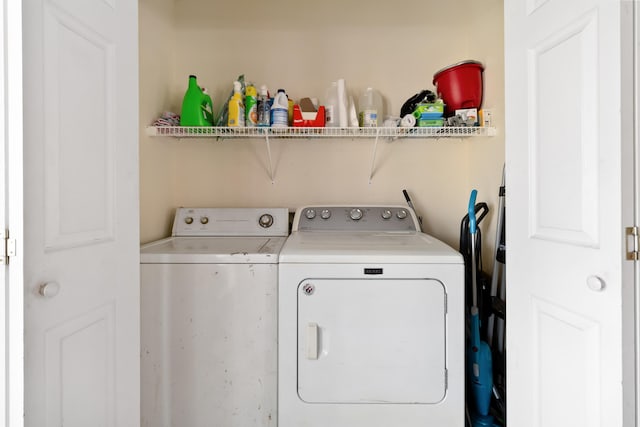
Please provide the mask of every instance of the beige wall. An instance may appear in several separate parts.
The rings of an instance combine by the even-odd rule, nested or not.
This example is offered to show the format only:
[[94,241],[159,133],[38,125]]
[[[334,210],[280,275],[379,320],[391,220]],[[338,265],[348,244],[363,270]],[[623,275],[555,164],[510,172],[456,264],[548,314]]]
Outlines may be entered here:
[[139,6],[140,104],[140,183],[141,241],[148,241],[165,236],[170,227],[172,212],[174,208],[173,186],[176,179],[171,172],[172,159],[177,148],[167,140],[159,138],[151,139],[145,135],[145,126],[150,125],[163,110],[170,109],[175,97],[168,83],[173,80],[173,65],[175,61],[174,54],[176,49],[174,29],[174,0],[139,0]]
[[[421,89],[432,89],[432,75],[440,68],[465,59],[478,59],[485,64],[485,106],[495,110],[498,137],[463,139],[379,141],[371,183],[369,179],[374,140],[274,140],[271,144],[275,174],[274,183],[269,178],[266,146],[262,140],[182,140],[141,136],[141,239],[143,243],[168,235],[173,208],[180,206],[284,206],[292,209],[306,203],[404,203],[401,190],[407,188],[424,220],[425,231],[457,247],[460,218],[465,214],[470,188],[479,188],[479,199],[496,206],[504,153],[502,130],[503,102],[502,1],[493,0],[482,2],[482,9],[472,0],[452,2],[435,1],[370,3],[331,1],[303,3],[291,0],[261,2],[239,11],[233,7],[239,3],[204,0],[140,0],[141,127],[148,125],[164,110],[179,111],[189,73],[197,75],[200,84],[208,88],[214,100],[214,110],[218,110],[239,73],[257,85],[267,84],[271,91],[283,87],[294,100],[306,96],[322,98],[332,79],[345,78],[349,92],[356,97],[369,85],[381,91],[388,113],[398,115],[403,102]],[[494,230],[485,231],[485,243],[493,245]],[[485,252],[485,265],[491,262],[490,252]]]

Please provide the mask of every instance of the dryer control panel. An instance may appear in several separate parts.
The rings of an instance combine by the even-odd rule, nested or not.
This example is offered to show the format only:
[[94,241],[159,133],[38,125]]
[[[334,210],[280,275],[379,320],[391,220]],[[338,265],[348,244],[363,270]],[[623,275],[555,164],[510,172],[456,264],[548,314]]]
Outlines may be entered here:
[[304,206],[297,210],[294,218],[293,231],[351,231],[382,232],[411,232],[420,231],[420,226],[416,214],[410,207],[393,205],[371,206],[319,206]]

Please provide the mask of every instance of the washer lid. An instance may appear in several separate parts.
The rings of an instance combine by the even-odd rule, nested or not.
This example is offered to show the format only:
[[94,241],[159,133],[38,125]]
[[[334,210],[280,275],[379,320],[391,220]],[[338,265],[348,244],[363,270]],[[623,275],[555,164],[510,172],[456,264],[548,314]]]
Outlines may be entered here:
[[198,264],[261,263],[276,264],[278,260],[278,255],[286,239],[285,237],[171,237],[141,246],[140,259],[142,264],[159,263],[189,263]]
[[285,244],[280,254],[280,263],[409,263],[436,264],[463,264],[463,259],[461,254],[436,238],[420,232],[293,232]]

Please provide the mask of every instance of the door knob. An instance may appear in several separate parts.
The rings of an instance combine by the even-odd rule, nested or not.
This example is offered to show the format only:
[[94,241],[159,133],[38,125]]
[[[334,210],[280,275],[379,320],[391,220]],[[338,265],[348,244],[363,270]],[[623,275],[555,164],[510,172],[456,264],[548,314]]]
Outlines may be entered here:
[[605,287],[605,283],[603,279],[597,276],[593,275],[592,275],[587,278],[587,285],[592,291],[596,291],[597,292],[602,291]]
[[50,298],[54,297],[58,294],[60,290],[60,284],[54,281],[50,281],[52,282],[47,282],[41,285],[40,284],[39,291],[38,291],[40,295],[46,298]]

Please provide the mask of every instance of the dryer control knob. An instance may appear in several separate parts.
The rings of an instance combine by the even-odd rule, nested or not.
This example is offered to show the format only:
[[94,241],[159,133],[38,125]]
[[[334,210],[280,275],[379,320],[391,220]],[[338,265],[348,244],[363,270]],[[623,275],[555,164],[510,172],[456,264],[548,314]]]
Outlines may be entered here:
[[186,217],[184,220],[185,223],[188,224],[192,224],[193,222],[193,218],[191,217]]
[[386,220],[390,219],[392,216],[392,212],[390,210],[386,209],[387,210],[383,210],[381,214],[382,218]]
[[208,223],[209,221],[208,217],[201,217],[200,220],[201,224],[203,224],[203,225]]
[[327,209],[323,209],[321,213],[321,218],[327,220],[325,219],[329,219],[331,216],[331,211]]
[[268,228],[272,226],[274,221],[273,216],[269,214],[264,214],[260,216],[259,221],[259,225],[264,228]]
[[315,210],[311,209],[307,209],[305,213],[306,218],[310,220],[314,218],[315,218],[316,214]]
[[363,217],[363,213],[361,209],[357,208],[355,208],[350,211],[350,218],[355,221],[359,220]]
[[396,214],[397,218],[400,219],[405,219],[407,216],[407,211],[403,209],[400,209]]

